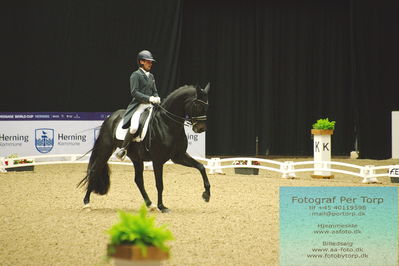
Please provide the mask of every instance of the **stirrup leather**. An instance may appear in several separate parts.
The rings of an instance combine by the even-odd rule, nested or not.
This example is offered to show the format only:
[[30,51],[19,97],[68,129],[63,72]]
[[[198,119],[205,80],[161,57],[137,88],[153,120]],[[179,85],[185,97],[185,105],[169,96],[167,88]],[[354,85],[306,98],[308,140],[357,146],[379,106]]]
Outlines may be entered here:
[[122,147],[115,155],[117,158],[123,161],[125,158],[127,154],[127,149],[132,140],[134,136],[134,134],[132,134],[128,131],[125,136],[125,138],[123,142]]

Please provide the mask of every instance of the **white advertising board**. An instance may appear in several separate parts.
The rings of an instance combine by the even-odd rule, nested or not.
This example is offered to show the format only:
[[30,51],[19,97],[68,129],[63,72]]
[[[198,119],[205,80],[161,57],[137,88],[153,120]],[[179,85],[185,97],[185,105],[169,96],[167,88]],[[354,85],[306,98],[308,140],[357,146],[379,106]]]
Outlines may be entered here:
[[206,153],[205,149],[206,145],[206,133],[204,132],[199,134],[194,132],[193,132],[191,127],[185,126],[185,132],[187,137],[188,143],[187,153],[194,157],[198,157],[205,158]]
[[[69,154],[83,154],[91,150],[98,135],[100,126],[109,113],[58,113],[46,113],[42,112],[30,113],[21,113],[0,113],[0,157],[6,157],[10,155],[27,156]],[[197,134],[192,131],[191,128],[185,127],[189,144],[188,153],[193,156],[205,157],[205,133]]]
[[20,156],[30,156],[60,154],[83,154],[91,150],[93,146],[103,120],[107,117],[108,113],[49,113],[39,112],[37,113],[0,113],[0,156],[5,157],[14,154]]

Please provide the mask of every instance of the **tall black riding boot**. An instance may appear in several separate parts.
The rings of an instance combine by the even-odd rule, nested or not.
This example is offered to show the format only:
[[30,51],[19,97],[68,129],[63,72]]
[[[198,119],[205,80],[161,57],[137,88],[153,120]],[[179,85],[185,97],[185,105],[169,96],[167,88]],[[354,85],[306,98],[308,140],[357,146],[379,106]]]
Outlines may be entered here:
[[123,161],[127,153],[127,148],[132,141],[134,134],[131,134],[129,130],[128,130],[125,136],[122,146],[122,148],[115,154],[117,158]]

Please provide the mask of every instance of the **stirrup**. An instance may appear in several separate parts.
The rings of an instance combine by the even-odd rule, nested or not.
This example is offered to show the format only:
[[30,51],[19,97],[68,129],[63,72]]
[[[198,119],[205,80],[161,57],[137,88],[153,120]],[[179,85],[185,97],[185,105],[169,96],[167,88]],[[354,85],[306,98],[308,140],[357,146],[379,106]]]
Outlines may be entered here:
[[126,148],[122,148],[115,154],[116,158],[117,158],[122,161],[124,160],[127,154],[127,152]]

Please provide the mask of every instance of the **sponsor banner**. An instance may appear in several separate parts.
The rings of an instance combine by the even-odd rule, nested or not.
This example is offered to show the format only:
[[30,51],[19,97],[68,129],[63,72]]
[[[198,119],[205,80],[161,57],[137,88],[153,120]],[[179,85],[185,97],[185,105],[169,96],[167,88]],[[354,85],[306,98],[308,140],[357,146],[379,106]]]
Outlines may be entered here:
[[187,137],[188,143],[187,153],[194,157],[198,157],[205,158],[205,154],[206,154],[205,150],[206,144],[206,133],[204,132],[199,134],[194,132],[193,133],[192,127],[185,126],[185,132]]
[[[90,113],[86,112],[53,112],[49,113],[41,112],[23,112],[13,113],[0,113],[0,157],[5,157],[14,154],[21,156],[29,156],[59,154],[83,154],[92,149],[95,140],[98,136],[102,121],[111,113],[99,112]],[[192,131],[191,128],[185,127],[189,144],[188,153],[193,156],[205,157],[205,133],[197,134]]]
[[397,166],[389,168],[388,175],[390,177],[399,177],[399,165],[397,165]]
[[49,155],[54,154],[83,154],[92,149],[100,127],[103,121],[52,121],[0,121],[0,156],[5,157],[14,154],[21,156]]

